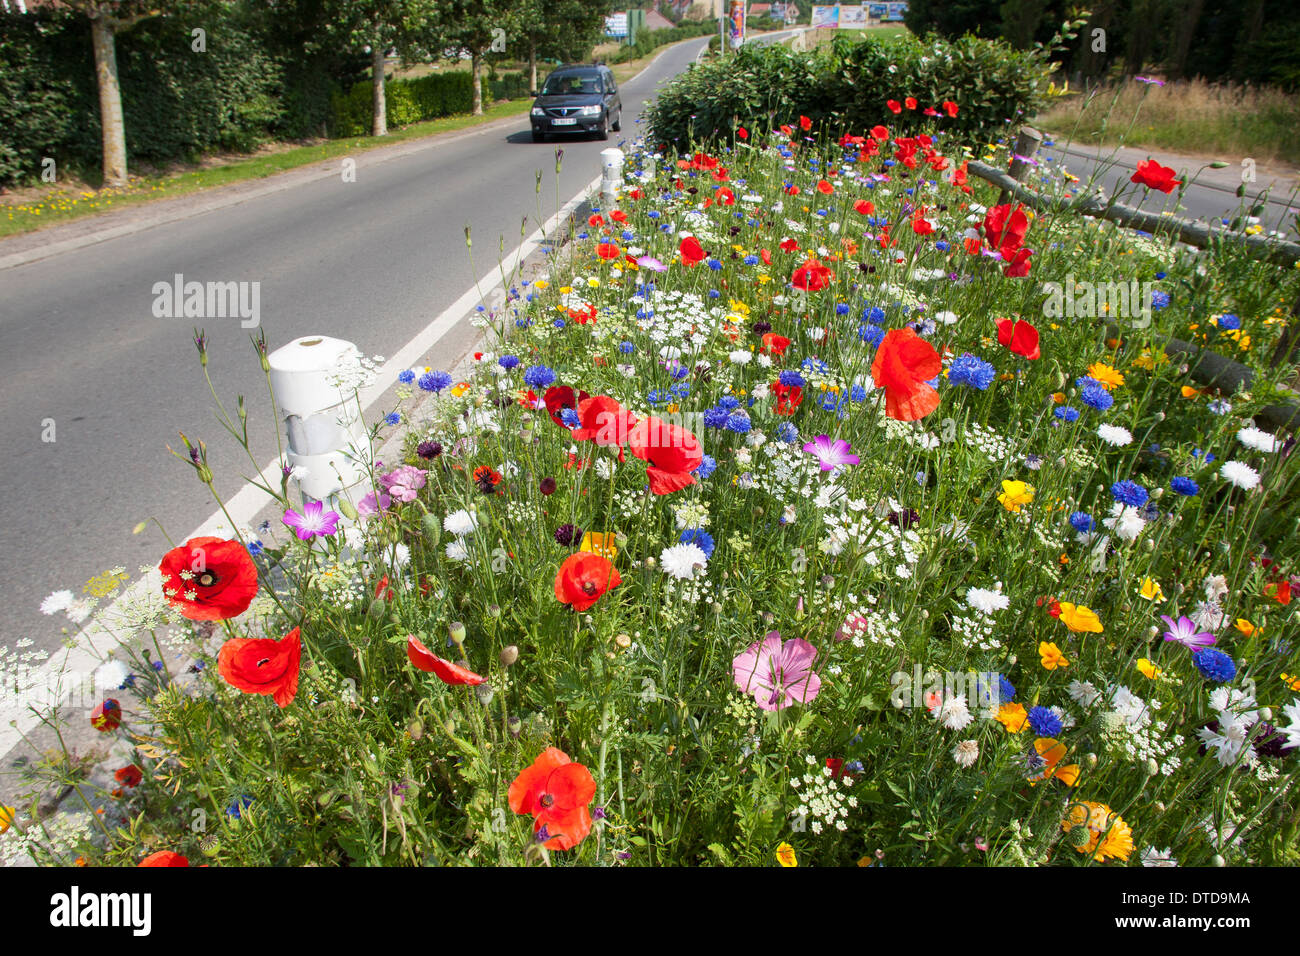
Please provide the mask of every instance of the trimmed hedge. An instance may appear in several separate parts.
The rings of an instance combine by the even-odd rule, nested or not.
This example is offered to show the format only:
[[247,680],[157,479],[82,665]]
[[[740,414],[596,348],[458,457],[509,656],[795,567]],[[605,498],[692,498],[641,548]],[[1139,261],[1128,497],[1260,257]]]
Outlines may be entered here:
[[999,135],[1008,119],[1033,112],[1043,100],[1048,81],[1048,65],[1038,53],[1016,51],[1004,42],[967,37],[952,41],[903,36],[857,41],[841,36],[830,47],[799,54],[784,46],[744,47],[734,55],[698,64],[663,88],[647,115],[655,139],[684,149],[690,142],[731,141],[737,124],[756,130],[791,121],[801,115],[859,132],[876,124],[889,125],[893,117],[884,104],[914,96],[922,109],[951,99],[961,106],[956,120],[944,119],[942,127],[969,142]]
[[[472,111],[472,77],[468,71],[459,70],[432,74],[412,79],[390,79],[386,85],[387,120],[390,127],[399,127],[422,121]],[[368,78],[354,84],[346,93],[337,92],[332,96],[330,134],[334,137],[367,136],[372,129],[373,113],[373,83]]]

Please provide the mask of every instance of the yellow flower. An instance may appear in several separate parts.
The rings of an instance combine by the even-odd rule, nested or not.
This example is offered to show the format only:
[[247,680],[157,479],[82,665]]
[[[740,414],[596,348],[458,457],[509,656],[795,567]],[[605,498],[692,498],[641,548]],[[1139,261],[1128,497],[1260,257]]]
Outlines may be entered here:
[[1201,391],[1191,386],[1185,385],[1180,389],[1182,396],[1186,399],[1191,399],[1200,395]]
[[456,397],[462,397],[470,388],[469,382],[461,382],[455,386],[450,390],[452,395]]
[[779,864],[783,867],[797,867],[797,861],[794,849],[790,844],[783,842],[776,847],[776,856]]
[[1141,586],[1137,593],[1141,597],[1146,600],[1156,602],[1164,601],[1165,597],[1158,582],[1148,577],[1143,579]]
[[1019,733],[1027,723],[1027,712],[1023,705],[1016,703],[1008,703],[1000,706],[996,718],[1009,733]]
[[1289,675],[1284,672],[1281,676],[1282,681],[1287,684],[1290,690],[1295,691],[1300,691],[1300,675]]
[[1049,671],[1069,666],[1069,662],[1056,644],[1051,642],[1040,642],[1038,649],[1042,666]]
[[1248,619],[1240,618],[1235,621],[1234,627],[1243,635],[1248,637],[1255,633],[1257,629]]
[[614,542],[616,537],[612,534],[587,531],[583,536],[580,546],[581,551],[590,553],[605,557],[611,560],[617,557],[618,550]]
[[1062,830],[1067,833],[1076,827],[1086,827],[1089,832],[1087,842],[1080,845],[1071,844],[1079,853],[1091,853],[1099,863],[1111,858],[1126,860],[1134,849],[1131,828],[1107,804],[1085,801],[1071,806],[1062,823]]
[[566,295],[570,294],[572,291],[572,286],[562,286],[559,290],[560,293]]
[[16,819],[16,809],[12,807],[0,805],[0,834],[4,833],[12,826]]
[[1035,751],[1046,762],[1041,774],[1029,776],[1028,780],[1033,784],[1054,778],[1062,780],[1067,786],[1076,786],[1081,768],[1076,764],[1057,766],[1067,753],[1067,747],[1053,738],[1038,738],[1034,741]]
[[1077,606],[1068,602],[1059,602],[1060,613],[1059,618],[1072,632],[1083,632],[1102,633],[1104,629],[1097,614],[1085,606]]
[[1110,390],[1123,385],[1125,380],[1123,374],[1114,368],[1104,363],[1094,363],[1087,368],[1088,375],[1100,383],[1105,389]]
[[590,288],[598,288],[600,284],[600,279],[596,277],[588,278],[587,283]]
[[1147,678],[1153,680],[1157,680],[1164,672],[1156,666],[1147,658],[1140,658],[1136,665],[1138,670]]
[[549,287],[549,282],[544,279],[540,279],[533,282],[534,287],[538,289],[545,289]]
[[1034,495],[1034,488],[1023,481],[1013,480],[1002,480],[1003,492],[998,496],[998,500],[1006,510],[1015,513],[1021,512],[1022,506],[1032,502]]
[[750,314],[750,308],[747,304],[735,299],[729,299],[729,306],[732,311],[747,316]]
[[1052,401],[1056,404],[1061,404],[1066,401],[1066,397],[1064,393],[1060,392],[1055,392],[1051,394]]

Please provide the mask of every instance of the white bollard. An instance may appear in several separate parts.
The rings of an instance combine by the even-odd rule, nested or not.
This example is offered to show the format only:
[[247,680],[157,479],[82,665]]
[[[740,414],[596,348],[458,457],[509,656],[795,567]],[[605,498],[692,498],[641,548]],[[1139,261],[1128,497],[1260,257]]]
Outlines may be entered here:
[[354,461],[351,450],[368,448],[367,435],[352,388],[340,384],[340,375],[354,367],[361,354],[354,344],[327,336],[302,336],[268,355],[271,384],[285,423],[288,442],[287,465],[303,469],[298,485],[304,497],[323,502],[367,477],[365,463]]
[[601,185],[602,201],[603,208],[608,209],[616,208],[623,181],[624,155],[621,149],[615,148],[608,148],[601,151],[602,175]]

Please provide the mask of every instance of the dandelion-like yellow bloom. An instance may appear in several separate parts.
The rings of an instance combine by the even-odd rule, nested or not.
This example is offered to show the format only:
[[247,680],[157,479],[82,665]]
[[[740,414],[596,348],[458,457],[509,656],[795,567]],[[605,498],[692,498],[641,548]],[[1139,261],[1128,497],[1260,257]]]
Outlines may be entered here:
[[1038,649],[1041,665],[1048,670],[1053,670],[1069,666],[1069,661],[1057,645],[1052,642],[1040,642]]
[[790,844],[783,842],[776,848],[776,857],[779,864],[783,867],[797,867],[798,864],[794,849]]
[[1020,512],[1023,506],[1031,503],[1034,497],[1034,487],[1022,481],[1016,480],[1002,480],[1003,492],[998,496],[998,500],[1006,510],[1015,513]]
[[1155,602],[1160,602],[1166,599],[1158,582],[1148,577],[1143,579],[1141,586],[1137,592],[1139,596],[1148,601]]
[[1153,680],[1157,680],[1164,672],[1156,666],[1148,658],[1140,658],[1136,664],[1137,669],[1147,678]]
[[1098,362],[1089,366],[1087,370],[1089,376],[1093,378],[1109,391],[1123,385],[1125,381],[1123,374],[1107,364]]

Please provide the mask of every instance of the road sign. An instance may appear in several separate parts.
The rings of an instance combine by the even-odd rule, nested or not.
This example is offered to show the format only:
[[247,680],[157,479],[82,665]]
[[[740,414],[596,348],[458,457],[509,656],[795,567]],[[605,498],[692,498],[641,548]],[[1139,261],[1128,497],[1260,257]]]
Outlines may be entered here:
[[628,34],[628,14],[625,12],[621,13],[616,13],[605,17],[605,35],[613,37],[626,37]]

